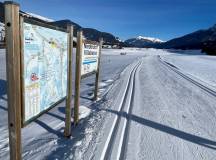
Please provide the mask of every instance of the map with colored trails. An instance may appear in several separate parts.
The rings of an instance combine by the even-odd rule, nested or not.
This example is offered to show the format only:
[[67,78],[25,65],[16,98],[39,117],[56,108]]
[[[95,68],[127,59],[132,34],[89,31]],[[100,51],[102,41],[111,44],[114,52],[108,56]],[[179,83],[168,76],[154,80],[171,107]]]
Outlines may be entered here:
[[40,113],[47,109],[62,99],[66,96],[67,84],[67,65],[68,59],[67,55],[68,33],[35,25],[24,23],[24,55],[23,53],[24,61],[24,72],[23,70],[24,78],[24,90],[25,94],[24,115],[25,118],[24,121],[27,121],[36,116]]

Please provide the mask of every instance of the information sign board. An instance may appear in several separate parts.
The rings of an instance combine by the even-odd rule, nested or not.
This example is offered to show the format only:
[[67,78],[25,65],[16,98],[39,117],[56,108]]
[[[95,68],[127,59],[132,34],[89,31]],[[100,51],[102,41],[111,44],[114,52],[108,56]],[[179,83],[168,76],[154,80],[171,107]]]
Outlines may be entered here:
[[99,52],[99,44],[96,42],[89,41],[85,41],[83,42],[82,53],[81,74],[81,76],[93,73],[97,71],[98,64]]
[[30,120],[41,113],[48,109],[58,102],[66,97],[67,89],[67,80],[68,58],[68,53],[67,55],[68,47],[68,33],[62,31],[49,28],[42,26],[24,22],[23,25],[23,71],[24,99],[23,112],[24,122]]

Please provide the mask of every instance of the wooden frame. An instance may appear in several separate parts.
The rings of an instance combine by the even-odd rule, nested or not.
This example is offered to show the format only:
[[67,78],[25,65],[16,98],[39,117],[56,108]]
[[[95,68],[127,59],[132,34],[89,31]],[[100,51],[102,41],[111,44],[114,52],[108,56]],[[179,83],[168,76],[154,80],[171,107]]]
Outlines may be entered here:
[[94,100],[97,101],[98,97],[99,82],[100,70],[100,65],[101,53],[103,42],[103,38],[100,38],[99,47],[98,63],[96,74],[95,81],[95,85],[94,96]]
[[[75,92],[74,109],[74,124],[77,125],[79,121],[79,114],[80,96],[80,87],[81,79],[85,78],[93,74],[96,74],[95,81],[95,85],[94,98],[92,99],[97,100],[98,94],[99,75],[100,69],[99,70],[100,62],[101,52],[103,41],[103,40],[101,37],[99,43],[95,41],[83,40],[83,38],[82,31],[78,31],[80,32],[77,32],[77,42],[76,59],[76,69],[75,86]],[[82,56],[83,47],[83,43],[85,43],[85,42],[88,44],[92,44],[97,45],[99,46],[98,61],[97,66],[97,70],[92,72],[90,72],[81,76]]]
[[[24,46],[23,27],[23,23],[28,23],[30,24],[39,26],[54,30],[63,32],[68,33],[68,37],[70,33],[66,30],[63,28],[58,27],[50,25],[49,24],[40,22],[41,21],[34,20],[28,17],[26,17],[20,14],[20,41],[21,41],[20,45],[21,65],[21,81],[22,95],[22,99],[21,116],[21,122],[22,128],[24,127],[33,121],[38,118],[45,113],[46,113],[57,105],[64,101],[66,99],[67,95],[55,103],[54,103],[51,105],[46,109],[34,116],[26,121],[25,120],[25,90],[24,85],[25,87],[23,71],[24,71]],[[69,48],[69,44],[67,45]],[[69,41],[67,42],[69,43]]]
[[68,33],[67,29],[58,27],[58,26],[51,25],[47,23],[43,23],[43,22],[32,19],[29,17],[23,16],[25,15],[19,15],[22,16],[24,18],[24,22],[29,23],[33,25],[35,25],[51,29],[64,32]]
[[67,75],[68,73],[67,90],[66,104],[65,115],[65,128],[64,133],[65,137],[68,137],[68,139],[71,135],[71,102],[72,96],[71,98],[72,94],[72,63],[73,41],[73,26],[69,25],[67,27],[68,34],[69,32],[68,39],[68,43],[69,41],[68,46],[68,71]]
[[24,62],[23,64],[24,57],[23,52],[24,54],[24,50],[23,43],[24,45],[23,29],[23,25],[24,21],[23,16],[20,16],[20,25],[19,23],[20,27],[20,52],[21,60],[20,58],[21,64],[21,70],[20,68],[21,72],[20,70],[21,74],[20,76],[21,78],[21,102],[22,104],[21,111],[22,129],[24,126],[24,117],[25,113],[24,115],[25,111],[24,102],[25,101],[24,97],[25,97],[24,80],[23,74],[24,68]]
[[81,54],[82,50],[83,45],[82,47],[83,40],[82,31],[78,31],[77,34],[77,41],[76,58],[76,70],[75,77],[76,75],[75,80],[75,90],[74,107],[74,124],[77,125],[79,120],[79,113],[80,97],[80,89],[81,73],[81,66],[82,58]]
[[22,107],[21,100],[21,81],[20,72],[21,64],[20,59],[21,61],[20,52],[20,39],[19,35],[20,31],[19,12],[19,4],[9,1],[8,1],[4,3],[5,11],[5,20],[6,42],[6,60],[7,80],[7,84],[8,106],[8,121],[9,137],[10,155],[10,159],[13,160],[21,160],[22,158],[22,154],[21,133],[21,105]]
[[[7,81],[8,109],[8,122],[9,138],[10,160],[21,160],[22,158],[21,128],[48,111],[61,102],[67,97],[66,105],[65,132],[65,136],[69,137],[71,133],[71,109],[72,83],[72,62],[73,40],[73,26],[68,26],[67,30],[59,27],[54,26],[35,20],[29,18],[24,16],[20,11],[20,7],[17,3],[10,1],[5,1],[4,4],[6,40],[6,59]],[[24,85],[25,81],[24,76],[24,39],[24,31],[23,27],[24,22],[63,32],[67,33],[68,38],[67,41],[67,84],[67,90],[66,97],[63,98],[35,116],[26,121],[25,120],[25,90]]]

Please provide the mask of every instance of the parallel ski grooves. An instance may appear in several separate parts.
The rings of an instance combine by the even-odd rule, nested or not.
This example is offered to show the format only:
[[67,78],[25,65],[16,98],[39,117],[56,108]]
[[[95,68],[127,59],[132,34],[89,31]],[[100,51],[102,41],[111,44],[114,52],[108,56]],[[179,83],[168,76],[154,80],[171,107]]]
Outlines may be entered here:
[[207,87],[191,78],[179,71],[168,64],[159,57],[159,61],[173,71],[185,79],[197,86],[213,96],[216,97],[216,92],[213,90]]
[[[104,155],[102,155],[100,159],[103,160],[101,159],[106,159],[106,160],[110,159],[111,153],[112,155],[112,150],[114,142],[115,142],[116,138],[115,138],[118,132],[119,124],[120,124],[121,116],[118,116],[117,119],[116,123],[114,122],[115,124],[113,125],[115,125],[113,130],[111,134],[111,138],[110,139]],[[134,83],[133,80],[134,82],[135,73],[138,67],[141,63],[139,62],[133,69],[131,72],[129,79],[129,82],[126,87],[126,91],[124,95],[122,104],[119,105],[121,105],[120,108],[119,112],[124,114],[126,113],[123,113],[124,107],[127,100],[127,97],[131,95],[127,95],[129,94],[130,87],[132,82],[133,83]],[[134,89],[134,85],[133,88],[131,89]],[[131,96],[130,98],[132,98]]]
[[133,108],[135,98],[134,94],[135,96],[135,83],[136,83],[135,81],[137,69],[136,70],[134,76],[133,85],[131,99],[130,108],[128,114],[126,115],[127,121],[126,128],[124,134],[124,139],[122,144],[122,148],[120,156],[120,159],[123,160],[126,158],[125,155],[125,153],[127,153],[128,144],[130,129],[131,120],[131,116]]

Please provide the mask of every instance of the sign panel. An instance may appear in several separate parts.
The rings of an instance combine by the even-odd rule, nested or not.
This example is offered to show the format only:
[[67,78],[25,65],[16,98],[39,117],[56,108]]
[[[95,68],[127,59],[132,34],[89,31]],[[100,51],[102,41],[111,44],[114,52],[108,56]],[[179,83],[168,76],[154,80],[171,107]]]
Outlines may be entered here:
[[23,61],[24,95],[24,122],[28,121],[42,112],[46,110],[61,100],[66,97],[67,85],[67,79],[68,59],[67,55],[68,39],[68,33],[28,23],[24,22],[23,27],[24,44]]
[[82,61],[81,72],[81,76],[89,74],[97,71],[99,54],[99,44],[96,42],[88,41],[84,41],[82,49]]

